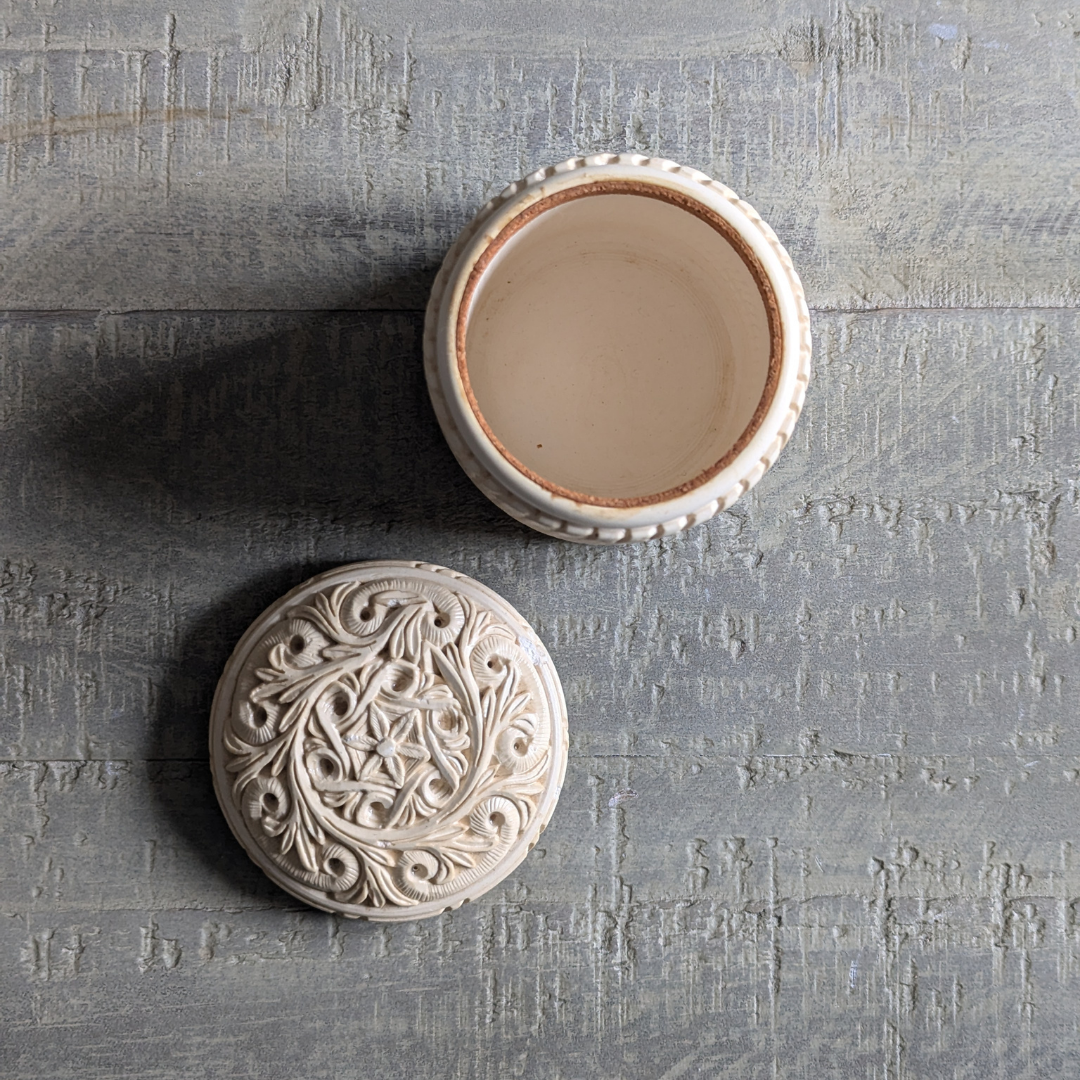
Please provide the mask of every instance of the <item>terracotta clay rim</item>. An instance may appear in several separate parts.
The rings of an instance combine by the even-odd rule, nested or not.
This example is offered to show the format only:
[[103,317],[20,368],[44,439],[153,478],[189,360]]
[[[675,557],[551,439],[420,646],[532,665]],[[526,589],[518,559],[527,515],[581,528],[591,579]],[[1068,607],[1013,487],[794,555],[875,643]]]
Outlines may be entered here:
[[[472,268],[458,308],[455,332],[456,364],[464,393],[474,417],[489,441],[514,468],[543,489],[579,504],[616,508],[634,508],[662,503],[689,493],[713,478],[734,461],[761,427],[778,389],[783,351],[783,330],[778,301],[771,281],[749,243],[722,215],[687,194],[648,181],[630,180],[600,180],[577,185],[538,200],[509,221],[485,249]],[[669,203],[692,214],[718,232],[737,252],[753,278],[767,313],[770,337],[770,351],[768,372],[761,398],[749,423],[740,436],[718,461],[688,481],[657,494],[630,498],[609,498],[573,491],[548,480],[526,466],[503,445],[488,424],[480,409],[469,380],[465,345],[469,312],[474,295],[488,266],[510,238],[541,214],[557,205],[586,197],[613,194],[624,194],[652,198]]]

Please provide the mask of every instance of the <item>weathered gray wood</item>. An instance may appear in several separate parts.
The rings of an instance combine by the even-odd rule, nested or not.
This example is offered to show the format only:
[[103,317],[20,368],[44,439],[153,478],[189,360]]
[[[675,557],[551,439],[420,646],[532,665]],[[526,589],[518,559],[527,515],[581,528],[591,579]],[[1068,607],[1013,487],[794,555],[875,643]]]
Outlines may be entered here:
[[[419,1067],[440,1076],[658,1076],[684,1063],[689,1075],[741,1076],[749,1070],[800,1077],[855,1068],[870,1075],[1063,1074],[1075,1054],[1077,866],[1062,821],[1045,821],[1043,835],[980,844],[955,836],[957,819],[994,807],[999,791],[960,809],[957,792],[935,791],[898,761],[868,766],[834,759],[820,785],[806,775],[756,795],[708,764],[695,774],[674,754],[666,762],[600,759],[573,763],[557,820],[525,866],[487,900],[427,923],[389,927],[349,923],[301,909],[273,890],[224,835],[203,769],[55,765],[7,768],[3,780],[5,804],[22,809],[25,898],[4,898],[0,942],[12,965],[1,999],[21,1065],[9,1075],[217,1075],[412,1076]],[[1055,784],[1034,781],[1005,814],[980,820],[984,837],[1031,829]],[[845,810],[839,821],[804,813],[805,798]],[[608,805],[631,782],[638,796]],[[980,762],[988,789],[1001,775]]]
[[9,410],[3,432],[6,567],[0,585],[5,637],[0,744],[10,758],[202,758],[208,698],[230,648],[250,620],[281,592],[318,569],[364,557],[421,557],[462,568],[505,594],[535,624],[555,653],[575,716],[575,741],[590,752],[646,751],[754,730],[770,751],[793,752],[801,730],[822,731],[829,748],[883,752],[917,739],[918,752],[997,752],[1028,731],[1055,731],[1056,746],[1080,751],[1068,719],[1076,711],[1076,568],[1078,553],[1076,314],[1008,312],[818,315],[816,379],[791,449],[754,492],[707,528],[646,547],[607,552],[544,541],[509,521],[474,490],[452,460],[431,417],[420,369],[418,316],[407,314],[299,315],[147,315],[11,320],[0,330]]
[[[963,1075],[968,1068],[1037,1076],[1076,1054],[1080,878],[1071,843],[1080,797],[1075,666],[1077,607],[1077,316],[1071,312],[907,312],[817,315],[817,374],[794,445],[749,497],[709,525],[658,544],[622,550],[577,548],[527,533],[487,504],[458,472],[432,421],[421,381],[418,314],[190,314],[9,317],[0,332],[5,560],[0,586],[0,676],[3,947],[11,965],[0,992],[19,1058],[10,1075],[65,1075],[89,1054],[91,1076],[164,1069],[172,1075],[291,1075],[588,1076],[618,1063],[616,1075],[817,1075],[841,1063],[872,1076]],[[573,735],[566,793],[537,851],[491,899],[426,926],[374,929],[303,911],[262,878],[227,834],[210,789],[204,744],[210,692],[231,645],[261,607],[311,572],[356,557],[421,556],[468,570],[517,603],[548,643],[568,689]]]
[[[814,2],[461,4],[400,0],[362,11],[302,5],[22,4],[0,14],[0,206],[0,509],[0,1076],[553,1078],[1065,1076],[1080,1063],[1080,871],[1074,851],[1080,796],[1077,655],[1080,614],[1080,345],[1075,118],[1076,18],[993,3],[848,6]],[[526,532],[484,501],[455,465],[430,414],[419,365],[420,310],[435,266],[456,230],[504,181],[569,154],[631,147],[712,171],[757,205],[793,253],[815,308],[815,378],[793,444],[749,496],[704,528],[634,549],[579,549]],[[573,731],[566,787],[551,825],[524,866],[484,901],[424,924],[373,928],[304,910],[269,884],[230,838],[211,792],[205,746],[208,703],[226,655],[252,617],[294,583],[344,560],[422,557],[459,568],[499,590],[537,626],[564,677]]]
[[951,10],[934,4],[858,10],[829,3],[629,5],[527,5],[486,2],[476,5],[395,4],[364,12],[313,5],[123,5],[97,16],[92,5],[45,12],[32,5],[11,16],[0,62],[0,104],[4,194],[2,306],[33,309],[322,308],[417,306],[450,239],[487,197],[527,171],[574,154],[614,148],[664,155],[712,173],[738,190],[774,225],[804,275],[812,305],[833,307],[1073,304],[1078,296],[1078,142],[1071,138],[1078,45],[1072,15],[1030,13],[986,0]]

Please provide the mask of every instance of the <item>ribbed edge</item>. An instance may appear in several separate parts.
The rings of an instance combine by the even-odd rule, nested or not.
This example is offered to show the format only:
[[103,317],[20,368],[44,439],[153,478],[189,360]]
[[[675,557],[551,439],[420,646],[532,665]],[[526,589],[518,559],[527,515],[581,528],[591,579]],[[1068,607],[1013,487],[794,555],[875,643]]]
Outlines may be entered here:
[[[425,373],[434,410],[449,447],[471,480],[488,498],[515,519],[544,534],[577,543],[612,544],[643,541],[677,533],[726,509],[761,479],[767,469],[774,464],[791,435],[803,405],[809,380],[812,348],[810,320],[803,287],[787,251],[755,209],[722,184],[704,174],[666,159],[627,154],[603,154],[574,158],[533,173],[513,183],[485,205],[455,241],[438,271],[427,308],[424,332]],[[795,383],[787,411],[776,436],[759,459],[753,462],[722,498],[709,502],[693,512],[656,524],[633,528],[580,526],[533,507],[505,488],[477,459],[456,427],[438,376],[438,321],[458,257],[496,210],[526,189],[558,175],[583,168],[623,165],[652,168],[681,176],[711,190],[739,209],[775,252],[796,302],[799,328],[799,357]]]

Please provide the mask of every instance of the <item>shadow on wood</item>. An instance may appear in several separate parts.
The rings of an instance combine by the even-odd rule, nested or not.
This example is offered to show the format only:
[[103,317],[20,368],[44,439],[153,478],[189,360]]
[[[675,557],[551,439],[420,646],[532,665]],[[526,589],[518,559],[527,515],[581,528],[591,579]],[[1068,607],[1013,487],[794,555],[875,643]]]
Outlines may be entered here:
[[414,525],[459,533],[491,530],[503,536],[518,530],[473,487],[450,454],[432,414],[421,369],[422,318],[418,313],[381,311],[302,314],[224,313],[140,315],[141,336],[125,325],[103,327],[83,385],[50,385],[58,466],[85,495],[87,483],[97,487],[89,502],[104,504],[112,526],[131,516],[212,515],[246,530],[259,528],[270,517],[285,516],[319,524],[384,528]]
[[[463,474],[442,438],[427,397],[421,358],[422,316],[415,312],[294,313],[168,313],[102,317],[95,328],[73,332],[67,357],[59,350],[65,376],[48,375],[35,385],[39,431],[50,432],[26,453],[55,469],[56,492],[78,491],[79,526],[88,549],[112,551],[124,533],[143,536],[148,553],[169,559],[177,548],[158,549],[154,538],[185,519],[204,540],[203,558],[210,578],[222,576],[214,559],[245,560],[250,536],[341,530],[346,558],[396,558],[421,556],[434,533],[496,541],[525,531],[486,500]],[[192,857],[236,895],[240,906],[296,908],[300,905],[267,880],[234,841],[216,803],[203,748],[213,692],[229,653],[254,617],[287,590],[340,560],[298,563],[293,555],[270,571],[234,566],[224,576],[233,583],[207,607],[186,610],[150,698],[149,783],[154,804]],[[92,355],[76,369],[69,352],[88,348]]]
[[177,756],[191,744],[191,728],[206,732],[214,690],[229,654],[250,623],[277,598],[303,580],[332,566],[287,566],[252,580],[191,621],[165,674],[150,717],[152,728],[148,766],[149,788],[156,808],[167,820],[166,833],[182,838],[189,856],[236,895],[238,906],[300,909],[304,906],[275,886],[250,859],[231,834],[214,794],[208,759],[190,760]]

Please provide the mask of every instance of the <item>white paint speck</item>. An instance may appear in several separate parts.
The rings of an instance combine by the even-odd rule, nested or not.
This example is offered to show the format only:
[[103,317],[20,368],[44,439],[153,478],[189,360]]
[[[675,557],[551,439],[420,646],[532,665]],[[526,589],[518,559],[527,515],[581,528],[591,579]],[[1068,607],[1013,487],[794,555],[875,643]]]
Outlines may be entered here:
[[527,637],[523,635],[518,637],[518,644],[526,653],[534,664],[542,667],[546,662],[546,658],[537,647],[534,641]]
[[632,800],[638,797],[637,793],[632,790],[619,790],[609,800],[608,804],[609,808],[615,808],[623,802]]
[[929,26],[929,32],[941,40],[946,41],[954,40],[958,34],[958,29],[956,25],[950,24],[934,23]]

